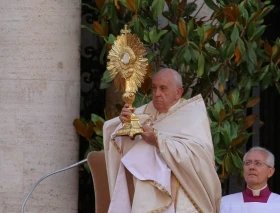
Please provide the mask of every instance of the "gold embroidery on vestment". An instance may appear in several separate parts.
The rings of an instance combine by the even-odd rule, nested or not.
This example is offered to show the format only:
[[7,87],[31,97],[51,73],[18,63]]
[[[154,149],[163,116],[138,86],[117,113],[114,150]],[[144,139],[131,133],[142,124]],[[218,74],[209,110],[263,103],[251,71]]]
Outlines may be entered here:
[[147,182],[154,186],[164,194],[169,197],[170,197],[171,201],[166,205],[162,207],[156,209],[148,212],[149,213],[158,213],[162,212],[166,210],[170,207],[172,203],[172,199],[171,195],[164,186],[163,186],[157,182],[152,180],[147,180],[143,182]]
[[113,143],[114,146],[120,154],[122,154],[122,150],[121,149],[115,141],[115,139],[111,139],[110,142]]

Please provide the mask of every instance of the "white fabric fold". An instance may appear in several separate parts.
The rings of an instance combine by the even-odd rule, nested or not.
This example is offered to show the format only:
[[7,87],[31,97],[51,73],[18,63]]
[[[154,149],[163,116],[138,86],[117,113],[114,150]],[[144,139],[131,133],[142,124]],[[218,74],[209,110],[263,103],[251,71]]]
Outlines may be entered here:
[[[189,213],[200,212],[215,213],[219,211],[219,205],[221,194],[220,182],[216,173],[214,159],[213,147],[210,130],[209,122],[203,100],[200,95],[189,100],[181,99],[171,110],[164,114],[157,117],[158,113],[153,106],[152,102],[135,110],[135,113],[139,116],[142,124],[149,116],[154,119],[148,123],[155,129],[159,145],[159,149],[150,145],[137,136],[134,141],[127,137],[118,137],[112,140],[111,137],[116,129],[120,127],[120,123],[119,119],[113,119],[105,123],[104,128],[104,146],[111,198],[110,213],[145,213],[149,212],[180,213]],[[126,183],[125,167],[134,178],[134,195],[132,203],[130,203],[129,193],[123,191],[128,191]]]

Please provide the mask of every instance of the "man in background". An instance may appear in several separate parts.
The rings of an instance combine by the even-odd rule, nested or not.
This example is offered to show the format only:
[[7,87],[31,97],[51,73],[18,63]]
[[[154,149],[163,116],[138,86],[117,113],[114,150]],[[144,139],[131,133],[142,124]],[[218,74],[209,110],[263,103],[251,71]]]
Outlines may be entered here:
[[271,192],[267,184],[268,179],[274,174],[274,155],[270,152],[264,148],[260,147],[253,147],[244,155],[243,162],[243,167],[244,177],[246,184],[246,189],[242,192],[230,195],[224,196],[221,202],[221,213],[259,213],[280,213],[280,196],[277,194]]
[[104,126],[104,147],[109,183],[111,201],[109,209],[109,213],[143,213],[150,212],[181,213],[199,212],[208,213],[219,213],[219,204],[221,196],[221,189],[220,182],[215,169],[214,154],[209,122],[204,102],[200,95],[187,100],[183,99],[182,77],[177,71],[167,68],[159,71],[152,79],[152,85],[153,101],[135,110],[135,113],[140,119],[144,132],[133,140],[126,136],[114,137],[115,132],[122,127],[125,122],[129,120],[133,110],[126,104],[123,108],[119,117],[106,122]]

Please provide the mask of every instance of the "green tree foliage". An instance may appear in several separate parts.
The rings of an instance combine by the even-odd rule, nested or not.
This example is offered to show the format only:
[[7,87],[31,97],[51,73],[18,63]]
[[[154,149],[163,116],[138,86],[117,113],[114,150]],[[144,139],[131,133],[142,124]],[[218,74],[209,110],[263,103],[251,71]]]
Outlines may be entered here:
[[[259,86],[265,90],[269,85],[276,86],[280,93],[280,73],[279,69],[280,55],[280,40],[278,39],[273,43],[262,40],[262,36],[267,26],[263,25],[265,15],[270,12],[273,8],[269,1],[261,2],[257,0],[205,0],[202,5],[209,8],[209,16],[202,14],[201,6],[196,5],[196,1],[190,2],[184,0],[96,0],[93,5],[84,5],[94,10],[100,19],[93,22],[92,28],[81,26],[98,35],[103,46],[100,62],[105,64],[107,54],[121,30],[127,24],[131,31],[138,36],[146,47],[149,64],[146,78],[139,92],[135,105],[142,104],[150,95],[151,76],[161,67],[170,67],[179,71],[183,77],[184,89],[186,98],[192,97],[200,93],[206,102],[211,123],[211,128],[215,152],[216,166],[220,166],[221,176],[224,177],[236,171],[241,171],[243,153],[240,148],[246,143],[251,134],[248,130],[254,122],[257,115],[246,115],[246,108],[252,107],[259,102],[260,98],[251,96],[251,88]],[[101,87],[106,89],[112,82],[109,73],[105,70]],[[234,83],[233,87],[227,86],[229,81]]]

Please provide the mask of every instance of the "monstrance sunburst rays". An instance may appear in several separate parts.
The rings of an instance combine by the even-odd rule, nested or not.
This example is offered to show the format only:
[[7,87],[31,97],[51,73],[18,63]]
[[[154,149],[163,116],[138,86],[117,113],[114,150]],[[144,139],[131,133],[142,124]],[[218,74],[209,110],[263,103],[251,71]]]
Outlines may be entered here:
[[[130,30],[127,29],[127,25],[125,25],[125,29],[121,30],[121,35],[117,37],[113,45],[111,50],[109,51],[107,67],[109,71],[111,76],[114,80],[116,87],[121,89],[123,93],[123,100],[128,104],[132,112],[133,112],[132,103],[133,103],[135,98],[135,94],[143,82],[148,64],[148,60],[144,57],[147,53],[141,42],[137,36],[133,34],[130,34]],[[113,137],[120,136],[129,136],[132,140],[137,135],[142,133],[143,130],[139,123],[139,118],[133,113],[130,118],[130,119],[124,122],[122,127],[117,131]]]
[[117,37],[112,48],[109,53],[108,57],[109,61],[106,68],[110,71],[111,78],[112,77],[117,88],[119,88],[124,92],[131,92],[135,93],[141,85],[143,83],[146,72],[146,68],[148,64],[148,60],[144,57],[147,53],[141,42],[137,36],[133,34],[129,34],[130,30],[125,29],[121,31],[123,34]]

